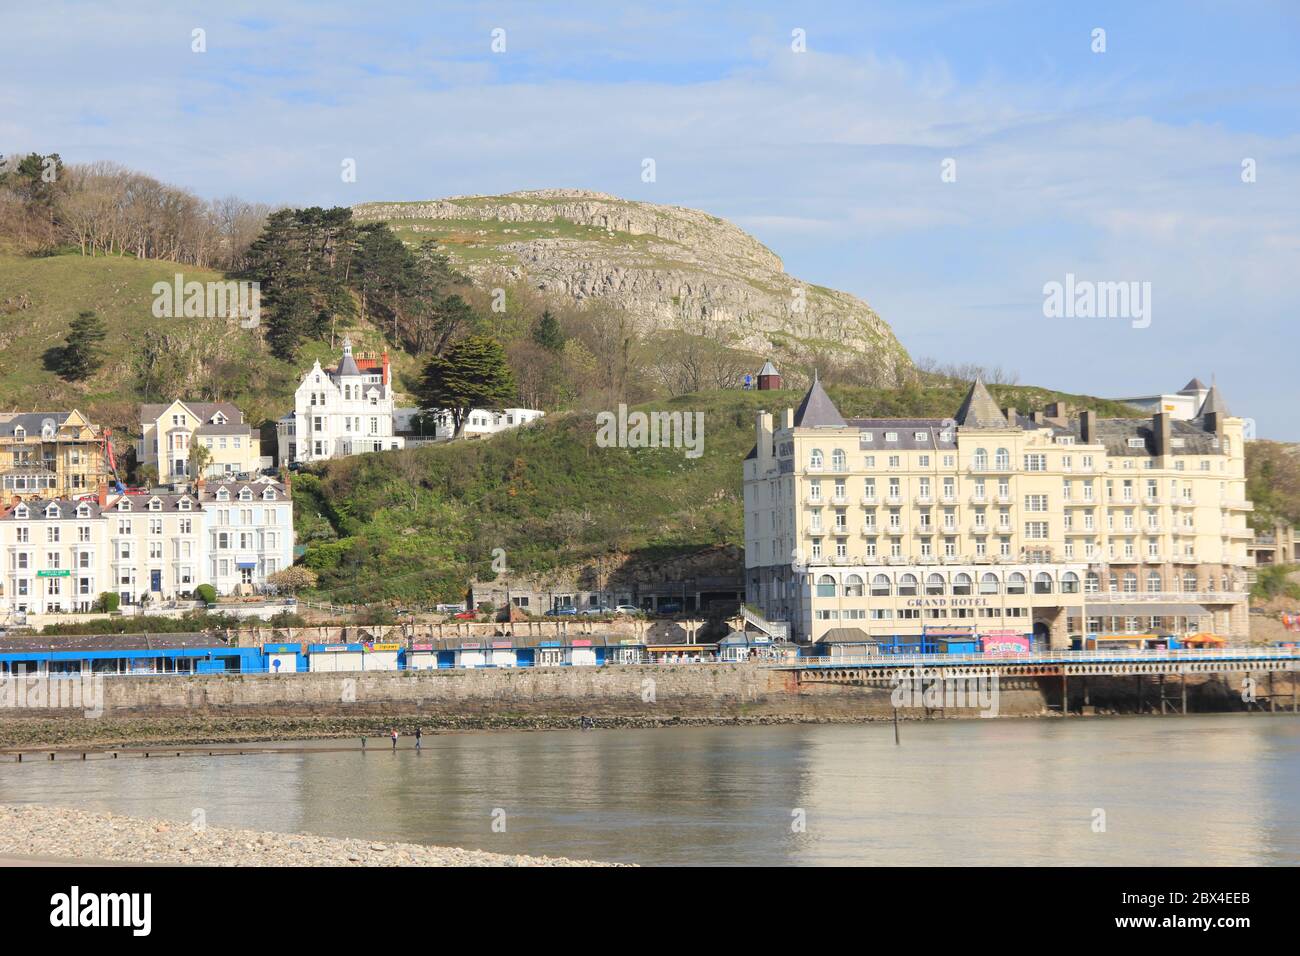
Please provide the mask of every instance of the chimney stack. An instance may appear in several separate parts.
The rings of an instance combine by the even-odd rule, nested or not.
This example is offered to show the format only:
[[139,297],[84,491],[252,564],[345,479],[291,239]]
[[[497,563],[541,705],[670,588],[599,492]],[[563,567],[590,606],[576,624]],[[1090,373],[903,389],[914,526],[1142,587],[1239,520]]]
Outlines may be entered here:
[[758,475],[762,476],[772,466],[773,450],[773,418],[770,413],[761,410],[757,413],[756,432],[756,458]]
[[1063,424],[1068,417],[1069,409],[1067,403],[1059,401],[1055,401],[1047,405],[1045,414],[1047,418],[1059,420]]
[[1009,406],[1002,409],[1003,414],[1010,426],[1015,427],[1018,421],[1017,408]]
[[1044,413],[1037,411],[1032,411],[1029,415],[1030,421],[1036,425],[1044,425]]
[[101,482],[98,487],[97,492],[97,501],[100,508],[104,508],[107,504],[108,487],[106,483]]
[[794,408],[787,407],[783,414],[783,428],[787,430],[794,428]]
[[1081,444],[1090,445],[1095,443],[1097,438],[1096,421],[1096,413],[1091,410],[1083,410],[1080,415],[1080,430]]
[[1152,424],[1154,451],[1155,456],[1165,456],[1171,454],[1171,422],[1170,415],[1165,412],[1160,412],[1153,415]]

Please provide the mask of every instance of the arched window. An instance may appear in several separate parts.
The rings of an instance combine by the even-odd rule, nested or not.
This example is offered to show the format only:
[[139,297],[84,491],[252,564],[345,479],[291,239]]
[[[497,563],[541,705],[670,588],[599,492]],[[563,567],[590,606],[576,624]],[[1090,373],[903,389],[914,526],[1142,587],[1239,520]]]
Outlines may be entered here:
[[1153,593],[1162,591],[1163,587],[1162,578],[1160,572],[1156,570],[1152,570],[1148,572],[1146,582],[1146,591]]
[[999,580],[996,574],[990,572],[982,575],[980,582],[980,594],[999,594],[1000,586]]
[[1100,589],[1100,580],[1099,575],[1095,572],[1090,571],[1086,573],[1085,582],[1085,593],[1097,593]]
[[988,463],[988,455],[986,449],[982,448],[977,448],[974,453],[973,466],[976,470],[982,470],[987,469]]
[[1039,572],[1034,579],[1034,593],[1039,594],[1050,594],[1053,590],[1053,580],[1050,574],[1043,572]]
[[933,573],[928,576],[925,590],[927,595],[943,595],[946,590],[946,584],[942,575],[937,573]]
[[821,450],[815,448],[811,450],[809,466],[810,470],[821,470],[823,466],[823,454]]
[[836,594],[836,586],[834,578],[828,574],[819,576],[816,588],[817,597],[834,597]]
[[1135,572],[1129,571],[1124,573],[1123,578],[1123,589],[1125,593],[1137,593],[1137,576]]
[[1061,589],[1062,593],[1073,594],[1079,592],[1079,579],[1077,574],[1073,572],[1065,572],[1061,578]]
[[1118,577],[1114,572],[1108,575],[1108,588],[1110,593],[1117,593],[1119,590]]
[[995,454],[995,466],[997,470],[1008,470],[1010,467],[1010,455],[1007,449],[1003,448],[998,448]]
[[965,573],[959,573],[954,576],[952,592],[955,595],[971,595],[973,590],[973,583],[971,577]]
[[1022,595],[1026,593],[1027,582],[1025,575],[1019,572],[1014,572],[1008,576],[1006,592],[1012,594]]
[[845,580],[845,584],[844,593],[846,597],[859,597],[863,596],[863,580],[858,574],[849,574]]
[[899,579],[897,592],[899,596],[914,596],[917,594],[918,582],[916,576],[910,573],[904,573]]
[[872,580],[870,592],[872,596],[889,596],[891,592],[891,582],[887,575],[883,574],[876,574]]
[[835,448],[832,453],[832,469],[835,471],[843,471],[847,470],[847,459],[846,454],[843,449]]
[[1196,574],[1189,571],[1184,573],[1183,578],[1183,591],[1190,593],[1194,593],[1197,589]]

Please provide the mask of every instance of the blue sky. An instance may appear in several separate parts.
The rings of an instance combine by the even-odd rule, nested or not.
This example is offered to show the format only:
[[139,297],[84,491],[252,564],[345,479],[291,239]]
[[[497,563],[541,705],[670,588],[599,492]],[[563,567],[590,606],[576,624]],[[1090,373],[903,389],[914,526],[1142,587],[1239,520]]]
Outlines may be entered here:
[[[0,151],[57,150],[69,161],[114,160],[209,197],[231,194],[274,203],[330,205],[568,185],[701,209],[731,219],[772,247],[801,279],[851,291],[871,303],[915,355],[1012,367],[1023,382],[1110,396],[1176,389],[1192,376],[1216,377],[1234,414],[1253,417],[1261,436],[1300,441],[1295,372],[1300,344],[1300,5],[1292,3],[714,3],[237,3],[82,4],[6,4],[0,41]],[[1091,280],[1151,282],[1151,325],[1137,329],[1126,319],[1045,319],[1042,286],[1068,274]],[[357,159],[357,182],[340,181],[342,159]],[[193,29],[206,30],[207,53],[190,52]],[[641,160],[655,158],[657,181],[641,182]],[[945,158],[956,159],[956,182],[940,181]],[[1241,162],[1255,160],[1257,181],[1242,183]],[[494,28],[505,29],[505,53],[490,50]],[[1106,30],[1106,52],[1091,51],[1095,28]],[[794,29],[805,30],[807,51],[790,49]]]

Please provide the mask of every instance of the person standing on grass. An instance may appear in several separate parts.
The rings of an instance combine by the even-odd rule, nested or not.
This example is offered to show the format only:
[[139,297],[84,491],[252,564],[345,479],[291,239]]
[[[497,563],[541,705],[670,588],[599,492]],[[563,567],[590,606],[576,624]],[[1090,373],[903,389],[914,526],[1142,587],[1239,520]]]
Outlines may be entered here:
[[396,751],[398,743],[399,734],[397,728],[392,728],[391,733],[392,747],[393,751]]

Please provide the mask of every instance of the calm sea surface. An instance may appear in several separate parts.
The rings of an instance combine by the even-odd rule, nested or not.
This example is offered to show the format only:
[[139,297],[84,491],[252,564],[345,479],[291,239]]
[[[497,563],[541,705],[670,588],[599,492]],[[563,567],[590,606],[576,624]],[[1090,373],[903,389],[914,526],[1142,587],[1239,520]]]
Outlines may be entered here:
[[1290,716],[1240,716],[1050,720],[973,720],[902,724],[902,746],[895,746],[892,725],[699,728],[426,735],[419,754],[408,737],[395,755],[386,741],[371,740],[369,751],[326,752],[355,742],[323,741],[285,745],[309,751],[237,756],[0,763],[0,802],[55,804],[188,821],[196,807],[215,825],[655,864],[1300,864],[1300,720]]

